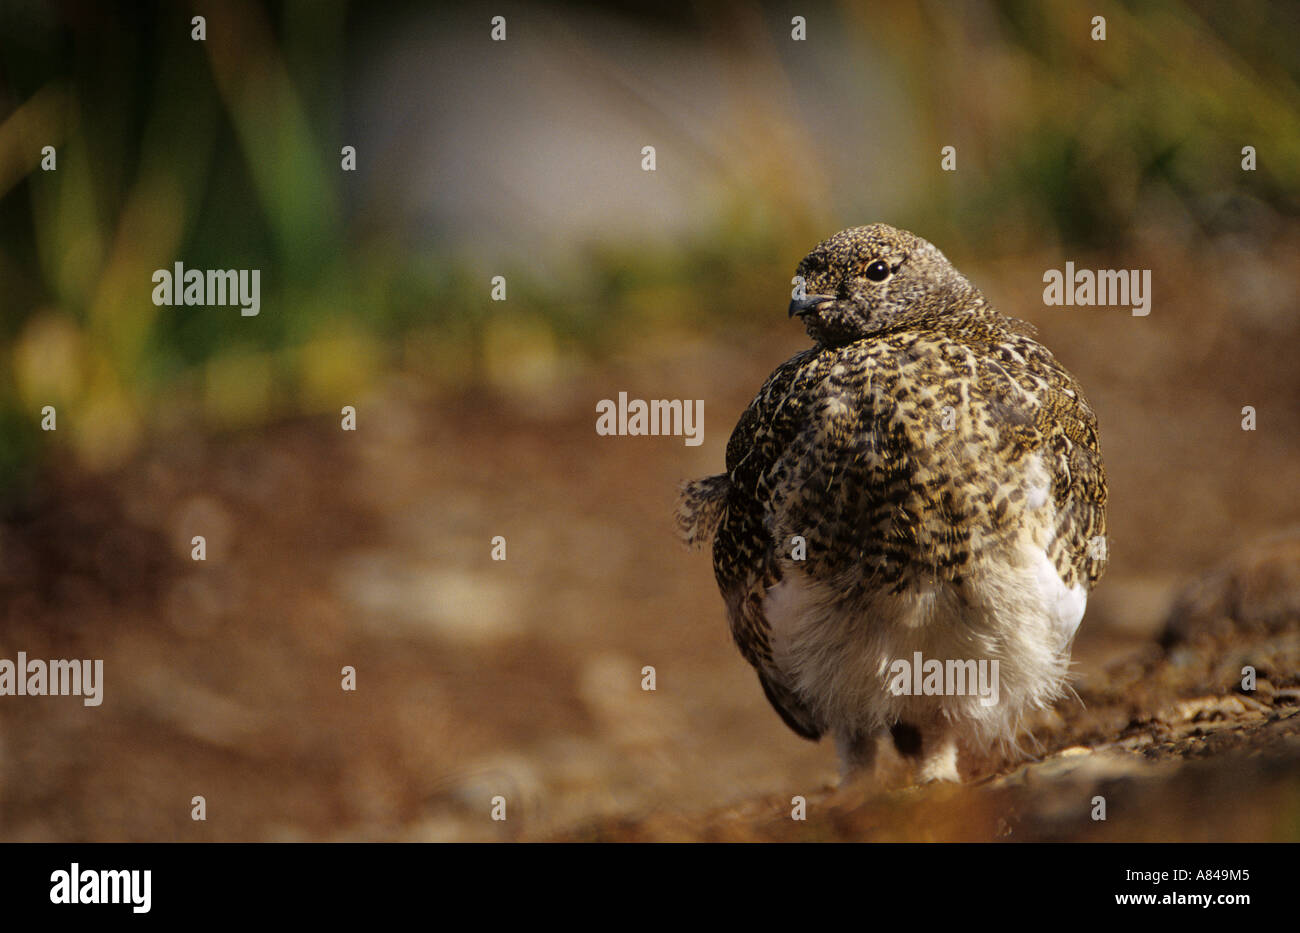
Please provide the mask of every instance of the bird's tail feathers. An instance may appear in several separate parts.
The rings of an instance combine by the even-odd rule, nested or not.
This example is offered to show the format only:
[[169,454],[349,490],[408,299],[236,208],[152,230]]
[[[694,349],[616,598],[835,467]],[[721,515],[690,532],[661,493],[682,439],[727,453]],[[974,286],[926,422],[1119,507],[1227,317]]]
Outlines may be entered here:
[[688,548],[697,549],[711,543],[724,515],[730,484],[727,474],[719,474],[682,484],[675,514],[676,525],[679,537]]

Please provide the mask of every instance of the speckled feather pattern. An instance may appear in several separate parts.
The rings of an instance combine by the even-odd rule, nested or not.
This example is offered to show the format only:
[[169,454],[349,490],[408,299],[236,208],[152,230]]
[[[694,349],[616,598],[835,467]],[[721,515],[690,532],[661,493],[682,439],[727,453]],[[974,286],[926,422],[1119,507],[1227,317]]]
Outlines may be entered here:
[[[790,574],[827,587],[845,613],[870,604],[876,596],[942,591],[955,607],[982,598],[968,588],[1002,563],[1013,565],[1028,551],[1044,554],[1065,589],[1090,588],[1104,572],[1105,552],[1089,544],[1105,534],[1106,484],[1094,414],[1078,384],[1023,323],[1000,314],[927,242],[883,225],[848,230],[820,245],[799,267],[810,293],[824,293],[838,302],[808,326],[817,344],[777,367],[745,411],[726,445],[726,473],[685,486],[677,516],[685,540],[700,545],[712,537],[715,572],[739,650],[758,670],[767,695],[789,726],[810,739],[835,726],[835,703],[823,703],[774,653],[767,611],[769,592]],[[873,259],[916,263],[923,275],[898,285],[899,294],[873,290],[859,273]],[[1059,684],[1045,684],[1031,704],[1039,705],[1059,692]],[[795,535],[806,541],[806,560],[791,560]],[[865,714],[862,728],[890,724]],[[997,654],[998,635],[981,641]],[[867,300],[853,298],[855,286],[867,292]],[[1019,717],[1014,709],[1002,732]]]

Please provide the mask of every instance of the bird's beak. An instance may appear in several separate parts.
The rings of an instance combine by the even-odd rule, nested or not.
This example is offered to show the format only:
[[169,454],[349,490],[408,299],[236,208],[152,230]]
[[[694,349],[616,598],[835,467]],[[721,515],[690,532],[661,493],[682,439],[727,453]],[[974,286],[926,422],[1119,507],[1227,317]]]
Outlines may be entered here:
[[834,296],[820,295],[809,295],[802,298],[796,298],[791,301],[788,313],[789,317],[802,316],[823,304],[835,300]]

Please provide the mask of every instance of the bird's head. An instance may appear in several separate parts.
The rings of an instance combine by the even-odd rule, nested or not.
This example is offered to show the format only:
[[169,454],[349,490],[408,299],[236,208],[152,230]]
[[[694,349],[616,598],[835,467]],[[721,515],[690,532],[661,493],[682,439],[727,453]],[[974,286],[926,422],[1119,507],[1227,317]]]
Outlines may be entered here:
[[952,301],[975,292],[973,287],[931,243],[909,232],[879,223],[846,229],[817,245],[800,263],[796,273],[803,278],[803,296],[792,299],[788,314],[800,317],[810,335],[819,345],[833,346],[924,319],[954,305]]

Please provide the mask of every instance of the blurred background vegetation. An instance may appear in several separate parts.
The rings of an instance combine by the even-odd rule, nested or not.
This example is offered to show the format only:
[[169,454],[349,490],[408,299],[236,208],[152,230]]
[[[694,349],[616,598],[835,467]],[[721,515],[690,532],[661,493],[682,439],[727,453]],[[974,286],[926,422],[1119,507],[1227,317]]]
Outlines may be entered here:
[[[883,219],[916,230],[952,254],[1012,255],[1027,249],[1118,250],[1155,230],[1173,248],[1194,249],[1217,233],[1296,217],[1300,193],[1300,7],[1289,2],[1239,4],[1147,2],[801,4],[809,41],[791,43],[789,10],[729,3],[493,4],[438,11],[423,5],[331,2],[90,4],[1,1],[0,25],[0,491],[12,501],[48,455],[64,454],[93,471],[122,464],[150,434],[180,423],[219,431],[338,409],[397,373],[438,394],[494,385],[531,387],[638,340],[770,326],[798,256],[839,227]],[[189,268],[262,269],[262,314],[244,319],[235,309],[154,307],[151,274],[180,260]],[[507,16],[509,56],[487,37],[494,14]],[[958,172],[937,172],[941,147],[957,147]],[[41,406],[58,407],[59,431],[40,431]],[[492,303],[489,280],[506,275],[509,301]],[[358,147],[358,172],[340,171],[342,146]],[[641,146],[657,146],[658,171],[641,172]],[[1258,172],[1240,171],[1242,146],[1257,147]],[[1105,44],[1090,39],[1092,15],[1107,17]],[[41,148],[57,147],[57,171],[41,171]],[[207,41],[190,41],[194,15],[206,16]]]

